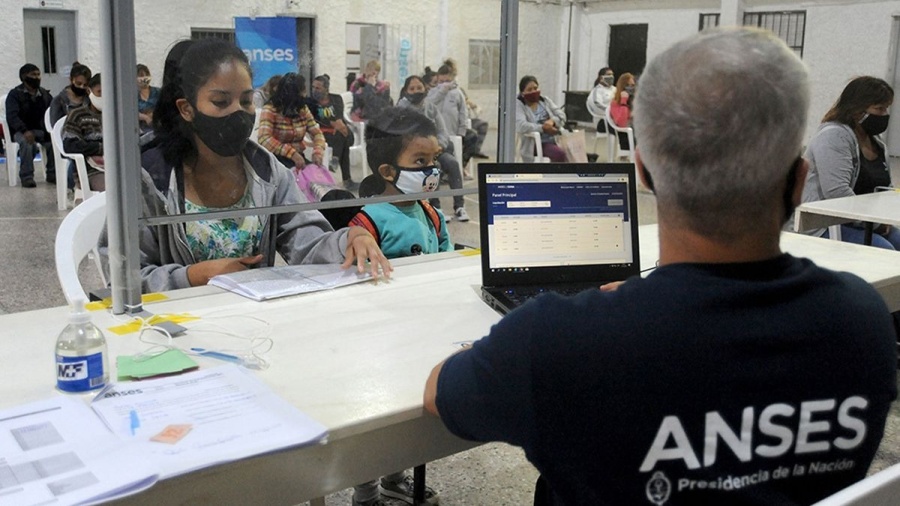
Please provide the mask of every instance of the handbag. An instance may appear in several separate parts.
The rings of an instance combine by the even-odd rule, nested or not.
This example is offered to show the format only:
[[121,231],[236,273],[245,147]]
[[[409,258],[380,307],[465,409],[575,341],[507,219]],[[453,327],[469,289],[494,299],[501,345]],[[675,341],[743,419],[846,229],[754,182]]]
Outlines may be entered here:
[[586,148],[586,143],[583,129],[570,131],[563,130],[558,139],[558,143],[563,149],[565,153],[567,162],[580,163],[588,163]]

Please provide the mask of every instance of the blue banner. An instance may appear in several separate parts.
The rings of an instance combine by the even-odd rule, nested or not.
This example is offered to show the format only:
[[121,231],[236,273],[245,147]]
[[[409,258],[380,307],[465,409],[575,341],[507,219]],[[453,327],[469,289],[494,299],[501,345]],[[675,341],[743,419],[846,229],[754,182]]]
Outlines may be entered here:
[[260,87],[273,75],[298,71],[298,56],[296,26],[296,19],[292,17],[244,18],[234,18],[236,44],[248,56],[253,72],[253,87]]

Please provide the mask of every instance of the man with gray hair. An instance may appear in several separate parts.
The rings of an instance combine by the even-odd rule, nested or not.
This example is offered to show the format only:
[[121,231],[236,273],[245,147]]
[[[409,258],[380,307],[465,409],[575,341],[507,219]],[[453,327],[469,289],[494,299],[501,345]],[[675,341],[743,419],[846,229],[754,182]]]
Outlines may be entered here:
[[486,337],[435,367],[426,385],[424,404],[455,434],[475,441],[504,441],[521,447],[542,475],[535,494],[535,504],[576,505],[629,504],[810,504],[864,477],[881,438],[890,402],[896,397],[895,337],[888,309],[873,288],[854,275],[829,271],[779,250],[780,228],[799,200],[807,166],[799,156],[809,100],[807,71],[795,55],[770,32],[738,28],[706,31],[676,44],[653,60],[643,73],[633,121],[640,139],[636,170],[657,196],[660,244],[659,267],[651,274],[570,297],[547,294],[508,314]]

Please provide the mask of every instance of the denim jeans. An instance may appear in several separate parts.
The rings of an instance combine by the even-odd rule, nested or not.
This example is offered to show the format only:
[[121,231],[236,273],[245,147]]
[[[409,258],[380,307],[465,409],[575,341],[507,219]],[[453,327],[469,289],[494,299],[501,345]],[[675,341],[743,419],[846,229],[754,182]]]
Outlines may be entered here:
[[[885,237],[873,232],[872,237],[872,246],[893,250],[900,250],[900,230],[892,226],[890,231]],[[842,242],[848,242],[858,244],[864,244],[864,229],[846,225],[841,225],[841,238]],[[823,237],[828,238],[829,236],[827,228]]]
[[34,178],[34,159],[39,150],[38,143],[44,146],[47,160],[43,160],[47,173],[51,179],[55,177],[55,168],[53,150],[51,143],[44,138],[50,136],[42,131],[32,131],[35,139],[35,143],[27,143],[24,133],[20,132],[15,133],[14,138],[15,142],[19,145],[19,179]]

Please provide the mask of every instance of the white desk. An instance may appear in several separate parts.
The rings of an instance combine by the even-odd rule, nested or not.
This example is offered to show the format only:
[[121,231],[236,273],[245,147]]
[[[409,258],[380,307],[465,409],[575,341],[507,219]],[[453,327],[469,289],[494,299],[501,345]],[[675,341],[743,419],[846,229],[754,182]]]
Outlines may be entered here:
[[900,192],[892,191],[880,192],[825,200],[802,204],[795,210],[795,231],[802,232],[824,228],[834,225],[857,221],[865,222],[867,227],[867,244],[871,244],[871,225],[875,223],[888,224],[894,226],[900,226]]
[[[171,300],[146,306],[152,312],[190,312],[210,321],[221,314],[251,314],[270,322],[275,346],[269,354],[272,366],[258,375],[278,394],[327,427],[330,432],[328,444],[287,450],[210,468],[160,482],[139,495],[119,501],[124,504],[295,504],[313,497],[322,496],[392,471],[402,470],[476,446],[448,434],[439,420],[423,412],[422,397],[425,381],[433,365],[459,348],[453,342],[483,337],[500,316],[480,300],[480,257],[449,253],[417,258],[418,263],[398,262],[392,282],[355,285],[334,290],[258,303],[209,286],[171,292]],[[65,321],[65,307],[1,316],[3,335],[0,339],[0,354],[7,358],[0,390],[0,408],[54,395],[54,342]],[[822,266],[854,271],[873,284],[894,310],[900,308],[900,263],[886,256],[892,252],[787,233],[783,242],[788,252],[809,256]],[[657,257],[657,227],[647,226],[641,229],[642,265],[653,266]],[[120,337],[107,333],[111,356],[134,353],[141,348],[134,334]],[[105,329],[115,322],[109,314],[95,312],[95,322]],[[219,365],[219,361],[197,359],[201,366]],[[177,339],[189,346],[190,335]]]

